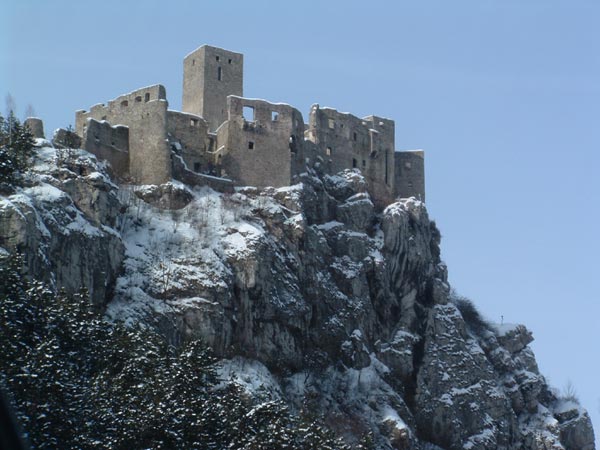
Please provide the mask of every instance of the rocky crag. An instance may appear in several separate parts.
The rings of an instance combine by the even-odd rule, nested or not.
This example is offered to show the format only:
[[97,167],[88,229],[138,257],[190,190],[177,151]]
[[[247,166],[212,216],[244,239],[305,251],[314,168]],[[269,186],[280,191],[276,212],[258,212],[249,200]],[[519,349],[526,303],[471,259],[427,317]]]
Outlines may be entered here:
[[322,416],[328,425],[352,444],[371,430],[378,449],[594,449],[594,437],[588,414],[574,402],[560,397],[539,372],[529,344],[533,338],[525,326],[497,326],[483,321],[470,303],[453,295],[447,280],[447,269],[440,257],[440,234],[421,201],[404,199],[376,212],[360,172],[346,171],[331,177],[315,171],[302,175],[300,184],[280,189],[241,188],[232,194],[219,194],[207,188],[192,189],[175,182],[157,186],[115,186],[101,163],[84,151],[55,150],[40,140],[37,160],[26,186],[0,199],[0,246],[3,251],[19,250],[26,254],[30,276],[47,280],[54,287],[73,291],[84,285],[95,303],[106,309],[107,318],[156,327],[174,344],[201,337],[221,359],[220,372],[224,378],[235,378],[249,390],[260,390],[287,402],[292,409],[308,408]]

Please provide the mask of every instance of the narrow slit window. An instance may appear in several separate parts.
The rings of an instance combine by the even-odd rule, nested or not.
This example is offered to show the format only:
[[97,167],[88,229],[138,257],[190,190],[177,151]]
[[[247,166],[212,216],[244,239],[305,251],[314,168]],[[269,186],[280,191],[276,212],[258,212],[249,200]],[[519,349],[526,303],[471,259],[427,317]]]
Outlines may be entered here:
[[248,141],[248,148],[249,150],[253,150],[254,148],[254,142],[252,141]]
[[254,115],[254,107],[248,106],[244,106],[243,109],[243,118],[247,121],[253,121],[255,120]]
[[357,133],[355,132],[353,132],[353,140],[356,141],[357,141]]
[[357,161],[354,157],[352,161],[352,166],[353,168],[357,168]]
[[366,160],[362,160],[362,167],[365,168],[366,168]]
[[223,67],[219,66],[217,72],[217,78],[220,82],[222,79],[222,68]]

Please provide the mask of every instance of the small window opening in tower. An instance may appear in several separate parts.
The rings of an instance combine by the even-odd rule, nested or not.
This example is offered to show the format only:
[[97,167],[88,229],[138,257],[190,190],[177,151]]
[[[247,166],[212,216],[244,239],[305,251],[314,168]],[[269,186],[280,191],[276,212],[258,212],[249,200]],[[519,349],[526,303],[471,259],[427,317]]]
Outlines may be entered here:
[[145,93],[145,102],[148,102],[150,99],[150,95],[149,93]]
[[271,114],[271,120],[274,121],[278,121],[279,119],[279,113],[275,111],[272,111]]
[[362,160],[362,167],[365,168],[366,168],[366,160]]
[[326,154],[327,156],[331,156],[332,154],[332,148],[328,146],[326,149]]
[[250,106],[245,106],[244,105],[242,115],[243,113],[243,118],[247,121],[254,121],[254,107]]
[[217,77],[220,82],[222,79],[222,70],[221,66],[219,66],[217,72]]
[[357,168],[357,161],[354,157],[352,161],[352,166],[353,168]]
[[248,141],[248,149],[250,150],[254,149],[254,142],[252,141]]
[[121,102],[121,106],[123,107],[127,107],[128,106],[128,102],[129,101],[125,100]]
[[140,102],[142,101],[142,97],[140,96],[136,96],[135,99],[136,102]]
[[335,123],[334,119],[329,118],[328,121],[328,126],[330,129],[334,129],[335,127]]
[[197,162],[195,162],[194,165],[194,171],[196,172],[200,172],[201,170],[201,163]]
[[218,56],[216,56],[216,61],[220,61],[220,57]]
[[228,60],[229,65],[230,64],[232,63],[232,59],[230,57]]
[[193,118],[190,121],[190,125],[193,126],[197,126],[198,122],[198,120]]
[[353,132],[353,140],[356,141],[357,141],[357,133],[355,132]]
[[195,59],[193,59],[192,62],[192,66],[196,65],[195,64]]

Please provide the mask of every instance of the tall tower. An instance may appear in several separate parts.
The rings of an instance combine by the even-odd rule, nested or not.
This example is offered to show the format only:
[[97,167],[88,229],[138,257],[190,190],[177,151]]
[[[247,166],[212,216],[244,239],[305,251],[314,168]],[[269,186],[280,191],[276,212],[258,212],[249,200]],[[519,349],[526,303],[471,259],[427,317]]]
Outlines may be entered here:
[[184,59],[183,94],[182,111],[201,116],[206,119],[212,131],[216,130],[227,118],[227,95],[243,96],[243,54],[205,45],[188,54]]

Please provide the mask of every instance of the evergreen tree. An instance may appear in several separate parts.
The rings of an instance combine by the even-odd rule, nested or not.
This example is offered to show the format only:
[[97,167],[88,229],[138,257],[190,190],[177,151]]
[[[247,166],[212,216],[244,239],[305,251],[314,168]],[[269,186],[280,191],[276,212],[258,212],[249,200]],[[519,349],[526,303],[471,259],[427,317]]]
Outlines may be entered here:
[[28,169],[31,158],[34,153],[34,142],[33,137],[28,128],[20,123],[11,110],[7,118],[0,116],[0,183],[13,184],[19,181],[23,173]]

